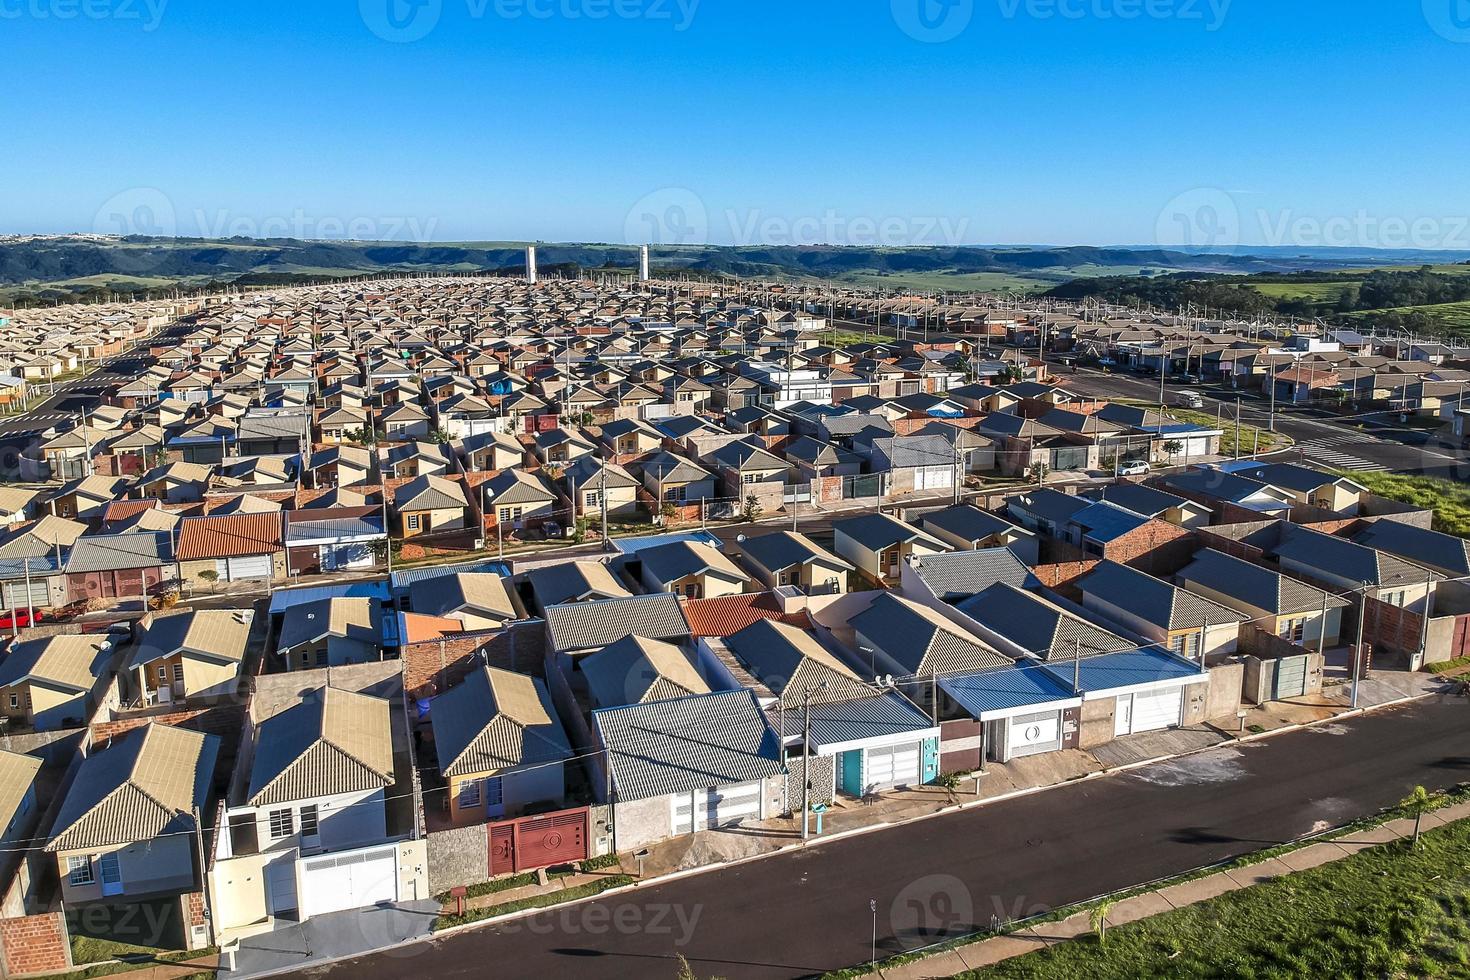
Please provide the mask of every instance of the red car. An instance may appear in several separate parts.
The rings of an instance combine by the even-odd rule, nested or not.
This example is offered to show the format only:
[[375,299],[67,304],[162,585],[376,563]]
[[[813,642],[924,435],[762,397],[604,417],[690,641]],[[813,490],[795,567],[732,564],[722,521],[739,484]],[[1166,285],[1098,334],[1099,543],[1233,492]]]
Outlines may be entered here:
[[29,610],[20,609],[9,612],[0,613],[0,629],[7,630],[19,628],[25,628],[37,623],[44,621],[44,615],[41,610],[34,610],[34,621]]

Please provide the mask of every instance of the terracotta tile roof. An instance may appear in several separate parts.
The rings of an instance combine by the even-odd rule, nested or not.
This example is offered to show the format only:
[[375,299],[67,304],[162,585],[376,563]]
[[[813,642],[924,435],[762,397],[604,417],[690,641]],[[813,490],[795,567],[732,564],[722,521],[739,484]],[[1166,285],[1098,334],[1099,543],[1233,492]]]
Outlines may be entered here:
[[115,500],[108,504],[104,509],[102,517],[105,524],[124,520],[144,511],[161,507],[159,500],[151,499],[137,499]]
[[238,557],[271,553],[281,550],[283,546],[282,516],[279,512],[191,518],[180,523],[177,557],[183,561],[222,557]]
[[411,643],[435,640],[447,635],[463,631],[464,623],[459,620],[415,613],[401,613],[401,631],[404,643]]
[[715,636],[720,637],[732,635],[762,619],[768,619],[789,625],[806,627],[808,621],[805,613],[783,613],[772,593],[752,593],[705,599],[680,599],[693,637]]

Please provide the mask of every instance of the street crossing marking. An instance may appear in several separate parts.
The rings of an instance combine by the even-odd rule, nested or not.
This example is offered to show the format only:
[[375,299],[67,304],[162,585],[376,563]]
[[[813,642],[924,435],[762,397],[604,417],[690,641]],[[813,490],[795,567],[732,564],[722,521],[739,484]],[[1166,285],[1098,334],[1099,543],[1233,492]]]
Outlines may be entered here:
[[1387,466],[1367,460],[1355,455],[1337,450],[1331,447],[1349,445],[1359,441],[1355,439],[1330,439],[1299,444],[1298,448],[1308,458],[1325,463],[1334,468],[1356,472],[1385,472],[1389,470]]

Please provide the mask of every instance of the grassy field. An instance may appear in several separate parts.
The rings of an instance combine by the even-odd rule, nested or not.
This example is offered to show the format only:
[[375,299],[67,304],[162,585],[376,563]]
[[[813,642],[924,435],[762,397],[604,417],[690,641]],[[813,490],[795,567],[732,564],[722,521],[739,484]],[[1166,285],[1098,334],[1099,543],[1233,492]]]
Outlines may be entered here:
[[875,272],[856,272],[837,277],[837,281],[854,285],[873,288],[905,288],[920,291],[947,292],[992,292],[1005,291],[1029,294],[1044,292],[1070,277],[1065,275],[1032,278],[1003,273],[957,273],[941,272],[924,272],[880,274]]
[[989,978],[1227,978],[1405,977],[1470,976],[1470,823],[1462,822],[1425,833],[1417,850],[1402,842],[1371,849],[1350,858],[1107,931],[1105,944],[1093,938],[1059,944],[966,976]]
[[1351,319],[1367,319],[1387,313],[1405,314],[1421,313],[1429,317],[1445,329],[1458,333],[1470,333],[1470,302],[1452,303],[1356,312],[1348,315]]
[[1344,289],[1350,290],[1355,297],[1361,285],[1360,281],[1349,282],[1297,283],[1253,283],[1250,288],[1268,297],[1279,300],[1301,299],[1313,302],[1336,302]]
[[1434,526],[1436,530],[1460,536],[1470,536],[1470,486],[1448,480],[1401,474],[1344,472],[1340,474],[1366,487],[1375,494],[1435,511]]

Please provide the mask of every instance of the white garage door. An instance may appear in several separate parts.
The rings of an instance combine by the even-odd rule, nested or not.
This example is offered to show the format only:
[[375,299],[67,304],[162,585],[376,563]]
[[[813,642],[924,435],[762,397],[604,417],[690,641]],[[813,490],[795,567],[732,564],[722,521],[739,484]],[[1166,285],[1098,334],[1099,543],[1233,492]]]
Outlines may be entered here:
[[[27,609],[26,586],[24,580],[16,582],[6,582],[3,587],[4,604],[7,610]],[[30,606],[37,608],[49,608],[51,604],[50,593],[47,583],[44,579],[39,581],[33,580],[30,585]]]
[[321,568],[325,571],[359,568],[371,566],[374,562],[374,556],[371,547],[364,543],[350,543],[341,545],[323,545],[320,550]]
[[1054,751],[1061,747],[1060,712],[1046,712],[1010,718],[1009,739],[1011,757],[1020,757]]
[[272,573],[272,558],[268,555],[216,559],[216,571],[221,581],[237,581],[258,578],[269,578]]
[[867,772],[865,787],[869,791],[888,787],[904,785],[915,785],[921,782],[920,764],[921,752],[919,743],[869,749],[866,754]]
[[1134,733],[1166,729],[1180,724],[1182,709],[1182,689],[1176,688],[1170,690],[1155,692],[1141,692],[1133,695],[1134,700],[1132,712],[1132,729]]
[[953,487],[953,469],[948,466],[941,467],[922,467],[915,470],[915,490],[944,489]]
[[301,914],[303,918],[332,912],[369,907],[379,903],[396,901],[397,895],[397,868],[395,848],[312,859],[302,863],[302,887]]
[[693,831],[723,827],[745,820],[757,820],[761,818],[761,784],[756,782],[712,788],[691,793],[680,793],[671,797],[672,832],[676,835],[687,834]]

